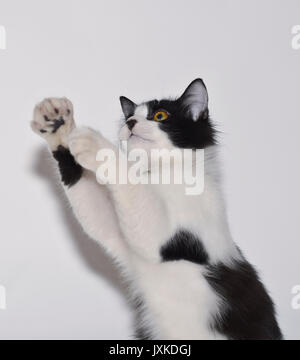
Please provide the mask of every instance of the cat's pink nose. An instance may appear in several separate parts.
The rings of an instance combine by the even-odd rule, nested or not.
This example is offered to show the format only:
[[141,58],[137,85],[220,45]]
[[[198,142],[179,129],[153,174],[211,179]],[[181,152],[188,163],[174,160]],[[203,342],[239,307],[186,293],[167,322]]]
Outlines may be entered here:
[[130,131],[131,130],[132,130],[136,124],[137,122],[137,120],[133,119],[129,120],[126,122],[126,123]]

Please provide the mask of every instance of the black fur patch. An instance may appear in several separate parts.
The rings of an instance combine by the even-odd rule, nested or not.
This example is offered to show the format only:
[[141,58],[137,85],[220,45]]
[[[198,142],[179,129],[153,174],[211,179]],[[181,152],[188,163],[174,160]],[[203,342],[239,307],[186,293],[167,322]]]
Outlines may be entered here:
[[224,301],[224,307],[219,316],[215,318],[212,327],[220,333],[232,340],[282,340],[282,335],[276,319],[275,311],[273,303],[265,288],[251,264],[245,261],[235,261],[232,267],[227,266],[223,264],[208,266],[209,274],[206,278],[210,285],[219,295]]
[[180,148],[195,149],[203,149],[211,145],[216,144],[216,132],[211,122],[208,109],[202,113],[198,121],[194,121],[188,117],[181,103],[181,99],[175,100],[177,101],[164,100],[157,102],[153,109],[150,111],[153,113],[160,109],[167,110],[170,116],[167,120],[159,123],[160,128],[167,133],[169,138],[174,145],[175,146]]
[[162,247],[160,252],[164,262],[169,261],[173,261],[184,260],[203,265],[208,263],[208,255],[202,244],[201,240],[191,233],[185,230],[180,230]]
[[61,176],[62,181],[65,185],[70,187],[75,184],[79,181],[82,175],[83,171],[82,167],[77,163],[76,162],[73,156],[68,149],[60,145],[57,150],[53,152],[53,157],[57,160]]

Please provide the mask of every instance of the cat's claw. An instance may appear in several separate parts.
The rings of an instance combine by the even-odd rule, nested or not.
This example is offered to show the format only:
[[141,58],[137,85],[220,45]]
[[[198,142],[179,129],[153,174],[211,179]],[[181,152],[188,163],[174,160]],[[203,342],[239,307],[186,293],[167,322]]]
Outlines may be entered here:
[[73,106],[70,100],[66,98],[48,98],[37,104],[34,110],[34,118],[31,123],[31,127],[33,131],[45,139],[48,143],[52,151],[56,150],[59,145],[67,147],[69,134],[75,128],[75,124],[73,116]]

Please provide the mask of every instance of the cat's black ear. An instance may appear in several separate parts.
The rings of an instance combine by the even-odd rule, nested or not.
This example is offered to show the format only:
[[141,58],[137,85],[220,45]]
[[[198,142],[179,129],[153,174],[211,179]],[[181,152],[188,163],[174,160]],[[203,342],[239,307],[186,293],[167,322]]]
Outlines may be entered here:
[[120,101],[122,109],[122,110],[126,119],[134,115],[135,110],[137,106],[136,104],[127,98],[123,96],[120,97]]
[[195,123],[199,118],[202,113],[208,109],[208,95],[206,87],[202,79],[196,79],[189,85],[179,100],[182,106],[187,113],[192,119]]

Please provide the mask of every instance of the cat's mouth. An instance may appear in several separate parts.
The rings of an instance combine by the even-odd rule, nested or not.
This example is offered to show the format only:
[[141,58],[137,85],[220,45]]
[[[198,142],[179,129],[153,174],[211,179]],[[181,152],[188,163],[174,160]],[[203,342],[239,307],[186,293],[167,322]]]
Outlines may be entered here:
[[152,140],[145,138],[132,132],[129,137],[129,139],[133,138],[137,138],[144,141],[148,142],[152,142]]

